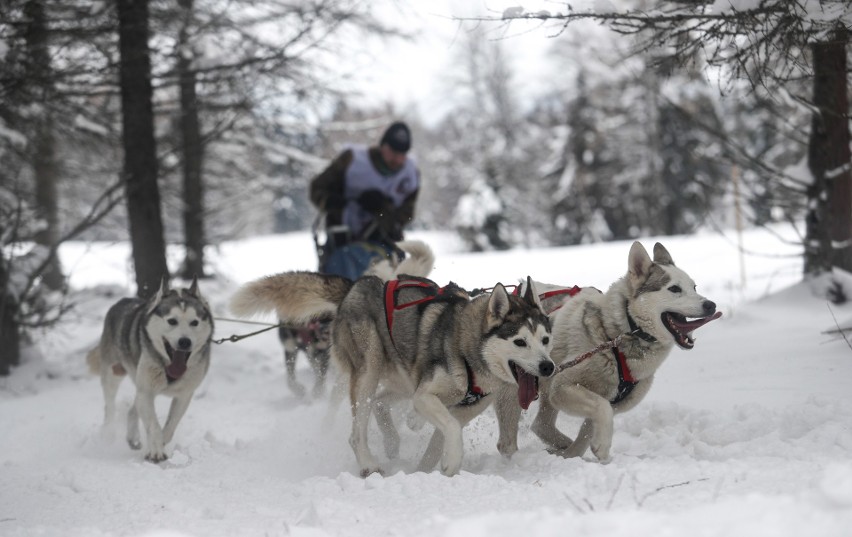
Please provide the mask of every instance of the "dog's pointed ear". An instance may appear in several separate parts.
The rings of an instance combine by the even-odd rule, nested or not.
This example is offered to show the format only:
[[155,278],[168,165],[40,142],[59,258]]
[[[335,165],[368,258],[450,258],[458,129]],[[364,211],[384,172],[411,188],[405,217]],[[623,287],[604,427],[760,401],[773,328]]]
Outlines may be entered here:
[[635,287],[647,277],[653,263],[647,252],[640,242],[635,241],[631,247],[628,260],[628,274],[630,282]]
[[538,292],[534,282],[529,275],[527,277],[525,291],[523,297],[527,302],[543,310],[543,309]]
[[198,280],[197,275],[194,275],[192,282],[188,291],[191,295],[199,299],[200,295],[200,294],[198,286]]
[[674,262],[671,256],[665,247],[661,243],[657,242],[654,247],[653,252],[653,261],[658,264],[665,265],[670,265],[674,266]]
[[510,309],[510,303],[509,296],[505,288],[501,283],[497,283],[494,287],[490,296],[486,318],[487,326],[488,330],[492,329],[500,325],[504,320],[508,314]]
[[157,291],[149,300],[148,307],[147,305],[146,313],[149,314],[153,311],[160,302],[165,294],[167,294],[169,290],[168,285],[168,281],[166,277],[163,277],[160,283],[160,285]]

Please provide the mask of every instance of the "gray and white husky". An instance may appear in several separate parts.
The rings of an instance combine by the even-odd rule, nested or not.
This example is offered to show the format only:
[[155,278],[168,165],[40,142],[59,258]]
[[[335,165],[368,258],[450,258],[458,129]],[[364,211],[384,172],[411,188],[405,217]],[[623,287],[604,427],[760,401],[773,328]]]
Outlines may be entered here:
[[283,348],[284,360],[288,387],[293,394],[300,398],[305,397],[307,391],[304,385],[299,382],[296,373],[297,358],[300,354],[306,356],[314,375],[314,381],[312,392],[314,398],[321,397],[325,390],[325,383],[329,367],[330,335],[330,319],[316,319],[304,325],[294,326],[281,325],[278,330],[278,336]]
[[[132,449],[141,449],[139,423],[141,419],[146,435],[146,460],[159,463],[167,458],[164,448],[172,439],[178,424],[185,413],[195,391],[206,375],[210,362],[210,346],[214,326],[209,306],[199,291],[196,279],[189,289],[169,290],[164,280],[156,294],[148,300],[137,298],[123,298],[108,310],[99,344],[87,354],[87,361],[92,372],[100,374],[105,402],[104,429],[111,427],[114,420],[116,394],[124,376],[129,376],[136,388],[135,398],[127,417],[127,442]],[[155,411],[155,398],[158,394],[173,398],[165,425],[161,427]]]
[[[563,295],[563,306],[551,313],[554,341],[551,355],[558,366],[556,375],[542,381],[539,411],[532,425],[533,432],[548,445],[551,452],[566,457],[582,456],[589,446],[596,457],[603,462],[609,461],[613,435],[613,415],[633,409],[649,392],[656,372],[674,346],[688,350],[694,347],[692,331],[721,316],[715,303],[697,293],[695,283],[686,272],[675,266],[669,252],[659,243],[655,244],[653,261],[639,242],[634,242],[629,252],[627,274],[612,285],[605,294],[590,286],[571,296]],[[500,428],[498,449],[509,456],[517,450],[517,434],[520,412],[515,405],[497,405]],[[559,411],[585,418],[574,440],[555,427]],[[586,359],[574,360],[595,348],[603,348]],[[617,347],[606,345],[620,336]],[[566,362],[579,361],[569,367]],[[540,288],[555,287],[540,284]]]
[[231,310],[242,317],[273,311],[282,319],[302,322],[318,316],[332,315],[332,359],[349,378],[353,423],[350,441],[363,476],[382,471],[368,444],[369,420],[374,407],[385,439],[385,448],[390,457],[397,456],[399,439],[386,411],[388,405],[376,404],[376,399],[412,398],[415,410],[436,427],[433,444],[442,444],[441,470],[447,475],[458,474],[463,460],[462,426],[485,409],[505,385],[517,392],[514,404],[526,407],[538,394],[538,378],[552,374],[550,322],[541,309],[532,281],[525,296],[511,296],[500,283],[489,293],[471,299],[465,291],[452,284],[442,287],[424,278],[404,277],[386,282],[372,275],[353,281],[340,277],[306,272],[291,272],[265,277],[242,286],[231,300]]
[[[314,319],[305,325],[279,326],[278,336],[284,350],[284,359],[287,376],[287,384],[293,394],[300,398],[306,396],[306,388],[297,380],[296,365],[298,357],[301,353],[307,358],[314,375],[314,384],[312,390],[313,397],[319,397],[323,394],[330,360],[330,349],[331,339],[330,330],[331,318]],[[428,277],[434,265],[435,259],[434,253],[425,242],[414,240],[397,242],[397,247],[407,255],[404,259],[398,260],[395,256],[383,258],[369,267],[364,274],[377,276],[385,281],[396,278],[400,274]]]

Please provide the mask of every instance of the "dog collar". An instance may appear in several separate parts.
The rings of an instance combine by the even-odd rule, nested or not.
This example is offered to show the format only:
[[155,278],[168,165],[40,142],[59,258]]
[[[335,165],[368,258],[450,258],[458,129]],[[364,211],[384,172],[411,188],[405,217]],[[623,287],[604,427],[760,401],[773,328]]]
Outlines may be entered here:
[[653,336],[642,330],[631,316],[627,310],[627,319],[629,324],[630,330],[629,334],[638,337],[643,340],[647,342],[652,343],[657,342],[657,339]]

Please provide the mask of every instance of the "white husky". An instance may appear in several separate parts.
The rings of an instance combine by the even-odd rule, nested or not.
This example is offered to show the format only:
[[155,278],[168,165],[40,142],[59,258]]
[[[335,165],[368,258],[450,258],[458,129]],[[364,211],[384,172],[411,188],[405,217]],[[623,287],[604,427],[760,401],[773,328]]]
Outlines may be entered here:
[[[550,451],[565,457],[582,456],[590,445],[598,460],[609,461],[613,434],[613,415],[634,408],[649,392],[656,371],[675,345],[687,350],[694,347],[692,331],[721,316],[716,310],[716,304],[697,293],[695,283],[686,272],[675,266],[669,252],[659,243],[655,244],[653,261],[639,242],[634,242],[629,253],[627,274],[612,285],[605,294],[590,286],[569,297],[563,294],[564,306],[550,314],[554,340],[551,355],[558,367],[555,376],[541,379],[541,396],[539,410],[532,426],[534,433],[549,446]],[[500,427],[498,450],[509,456],[517,450],[517,433],[520,410],[515,404],[497,405]],[[574,440],[557,430],[556,423],[559,411],[585,418]],[[595,348],[604,349],[571,366],[565,364]],[[555,287],[538,284],[539,290]],[[607,342],[618,342],[616,347]]]

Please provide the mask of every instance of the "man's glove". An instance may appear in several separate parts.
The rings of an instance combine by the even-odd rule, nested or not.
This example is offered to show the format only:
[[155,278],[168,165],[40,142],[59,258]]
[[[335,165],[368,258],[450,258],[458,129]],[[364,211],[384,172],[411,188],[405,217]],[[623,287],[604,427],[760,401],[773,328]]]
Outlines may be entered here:
[[376,214],[376,218],[375,220],[379,231],[382,237],[395,242],[402,239],[402,233],[400,225],[397,221],[396,212],[390,203],[384,210]]
[[398,242],[403,239],[403,235],[401,229],[395,224],[391,229],[387,231],[387,237],[393,241]]
[[376,214],[383,210],[390,200],[390,199],[377,189],[371,189],[363,192],[357,199],[358,203],[367,211],[371,213]]
[[325,205],[324,210],[329,211],[342,210],[346,203],[344,196],[340,192],[333,191],[328,194]]

